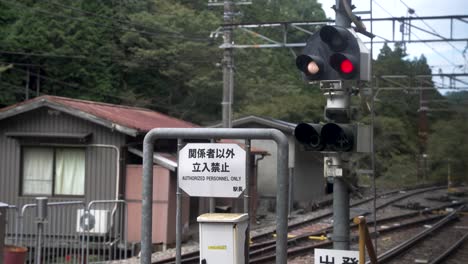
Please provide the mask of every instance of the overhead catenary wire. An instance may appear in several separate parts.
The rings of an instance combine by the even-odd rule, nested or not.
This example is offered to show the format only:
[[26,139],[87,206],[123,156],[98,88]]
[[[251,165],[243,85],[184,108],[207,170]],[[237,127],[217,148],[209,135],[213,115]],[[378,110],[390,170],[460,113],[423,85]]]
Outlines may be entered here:
[[[443,39],[447,39],[446,38],[442,36],[432,27],[423,19],[420,20],[434,33],[434,34]],[[456,50],[459,51],[463,56],[463,51],[462,51],[455,46],[451,43],[447,41],[447,43],[451,46]],[[415,10],[411,8],[404,2],[405,1],[400,0],[399,0],[403,5],[409,9]],[[414,15],[419,18],[420,18],[416,13],[414,10]]]
[[[432,50],[438,55],[445,60],[450,64],[456,66],[456,64],[452,61],[450,60],[446,57],[440,52],[432,47],[432,46],[425,42],[423,42],[424,44]],[[371,0],[385,12],[393,18],[397,18],[394,16],[387,10],[382,6],[375,0]],[[418,39],[419,40],[423,40],[417,36],[414,32],[412,32],[410,33]]]
[[[453,66],[457,66],[457,64],[456,64],[445,56],[440,52],[431,46],[427,43],[423,43],[432,50],[442,58],[446,61]],[[421,40],[421,38],[413,32],[411,32],[411,36],[412,35],[418,39],[419,40]]]

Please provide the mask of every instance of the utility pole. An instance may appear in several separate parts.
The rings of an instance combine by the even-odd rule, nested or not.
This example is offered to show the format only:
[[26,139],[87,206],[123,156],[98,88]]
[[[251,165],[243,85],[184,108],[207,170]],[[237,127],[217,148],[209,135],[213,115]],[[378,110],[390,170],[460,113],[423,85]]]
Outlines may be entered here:
[[[219,6],[222,4],[224,8],[223,17],[224,26],[223,27],[223,43],[222,48],[224,49],[223,54],[222,67],[223,65],[223,96],[221,104],[222,106],[222,124],[223,128],[232,128],[232,109],[234,89],[234,70],[233,47],[232,48],[233,40],[233,32],[234,26],[232,26],[234,19],[234,5],[248,5],[252,2],[244,1],[235,2],[232,0],[224,0],[223,3],[218,3],[218,0],[209,0],[208,6]],[[214,213],[216,205],[215,198],[209,198],[209,212]]]
[[[223,15],[223,20],[224,24],[223,29],[223,49],[224,47],[222,64],[223,68],[223,96],[221,104],[222,106],[222,128],[232,128],[232,105],[233,101],[234,79],[234,73],[233,50],[230,46],[233,42],[233,26],[230,25],[234,22],[233,6],[234,4],[232,0],[224,0],[223,3],[224,10]],[[209,198],[209,212],[214,214],[216,206],[216,202],[215,198]],[[210,0],[208,5],[215,6],[221,5],[215,0]]]
[[[418,111],[419,115],[418,119],[418,126],[419,146],[418,169],[418,178],[426,181],[427,177],[427,143],[428,135],[429,123],[427,115],[427,111],[429,110],[428,103],[429,98],[425,98],[424,90],[421,89],[419,95],[419,107]],[[422,86],[422,79],[420,82],[420,86]]]
[[233,23],[233,0],[224,0],[224,7],[223,20],[225,25],[223,28],[224,32],[223,36],[224,51],[222,64],[223,66],[223,90],[222,113],[222,122],[224,128],[232,128],[232,106],[233,100],[234,78],[234,73],[233,69],[234,65],[233,58],[233,49],[229,46],[233,43],[232,39],[233,27],[231,26],[225,26]]

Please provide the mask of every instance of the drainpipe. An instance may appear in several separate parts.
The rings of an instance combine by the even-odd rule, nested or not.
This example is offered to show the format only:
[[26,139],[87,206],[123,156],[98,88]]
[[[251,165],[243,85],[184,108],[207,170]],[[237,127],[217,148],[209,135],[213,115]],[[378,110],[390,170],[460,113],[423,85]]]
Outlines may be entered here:
[[[254,183],[254,190],[257,195],[256,203],[259,199],[258,190],[258,178],[259,174],[258,173],[259,169],[258,165],[260,161],[264,160],[264,158],[268,155],[266,154],[261,154],[261,156],[256,159],[254,163],[255,169],[255,173],[256,179]],[[252,209],[255,213],[255,218],[256,218],[257,206],[257,204],[254,204],[254,208]],[[252,221],[252,220],[253,219],[249,220]],[[256,219],[255,220],[254,218],[255,221],[256,223]]]

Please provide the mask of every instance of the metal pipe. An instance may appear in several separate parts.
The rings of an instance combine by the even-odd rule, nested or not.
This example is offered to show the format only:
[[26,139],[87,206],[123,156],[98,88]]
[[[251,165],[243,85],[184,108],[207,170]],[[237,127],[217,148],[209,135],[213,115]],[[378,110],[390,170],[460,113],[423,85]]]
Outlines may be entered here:
[[276,264],[287,264],[287,250],[288,196],[288,139],[283,133],[275,129],[252,129],[236,128],[232,129],[220,128],[157,128],[148,132],[143,141],[143,179],[142,202],[142,227],[141,236],[142,240],[141,261],[142,264],[151,264],[151,257],[152,217],[153,175],[152,157],[154,152],[153,145],[156,139],[169,138],[180,138],[201,139],[214,138],[237,139],[270,139],[275,141],[278,149],[277,164],[277,206],[276,223],[277,231]]
[[249,189],[250,179],[250,170],[251,162],[250,158],[251,148],[251,140],[247,139],[246,141],[245,139],[246,162],[246,171],[245,176],[246,186],[244,192],[244,213],[248,213],[250,217],[250,203],[249,205],[250,200],[250,196],[249,192],[250,188]]
[[[211,197],[209,199],[209,213],[215,213],[216,209],[216,199],[217,198]],[[216,143],[216,140],[215,139],[211,139],[210,142],[212,143]]]
[[8,214],[7,213],[8,205],[0,202],[0,264],[3,264],[3,252],[5,237],[6,232],[7,234],[6,228],[8,219],[7,218]]
[[[349,222],[349,196],[347,184],[343,178],[347,175],[343,175],[340,177],[334,177],[333,196],[333,249],[349,250],[350,231]],[[336,25],[347,28],[351,27],[351,20],[346,13],[344,4],[352,5],[351,0],[345,3],[343,0],[335,0],[336,6],[335,10],[336,14]],[[349,99],[350,95],[349,90],[349,82],[343,81],[341,84],[341,88],[343,89],[343,93],[348,100],[343,100],[343,109],[349,109]],[[341,164],[341,157],[337,156],[337,162]],[[349,115],[345,119],[349,120]],[[327,108],[329,103],[327,100]]]
[[[14,232],[15,233],[14,237],[14,241],[15,245],[20,245],[18,244],[19,238],[18,239],[19,233],[19,222],[18,218],[19,214],[19,210],[17,206],[13,205],[8,205],[7,208],[7,210],[13,210],[15,211],[14,216],[14,221],[6,221],[9,222],[13,222],[15,223]],[[11,218],[8,212],[7,216]]]
[[35,253],[35,263],[39,264],[42,263],[42,243],[44,228],[44,224],[47,219],[47,206],[48,198],[46,197],[37,197],[36,200],[36,213],[37,233],[37,237]]
[[246,240],[245,247],[245,263],[249,263],[249,255],[250,227],[250,222],[251,217],[250,210],[250,183],[251,161],[251,141],[252,140],[249,139],[245,140],[246,162],[246,169],[245,178],[246,186],[244,192],[244,212],[248,215],[247,226],[246,235],[245,242]]
[[[180,264],[181,262],[181,255],[182,235],[182,192],[179,185],[179,180],[177,176],[176,199],[176,264]],[[177,157],[179,157],[179,153],[183,146],[183,140],[178,138],[177,143]]]
[[[121,203],[125,204],[125,200],[95,200],[88,203],[86,210],[89,212],[94,209],[91,208],[96,204],[114,204],[110,220],[110,226],[113,227],[114,225],[114,217],[113,217],[115,213],[119,203]],[[95,208],[94,210],[96,210]]]
[[349,250],[350,231],[349,224],[349,196],[347,184],[341,177],[334,177],[333,196],[333,241],[334,249]]

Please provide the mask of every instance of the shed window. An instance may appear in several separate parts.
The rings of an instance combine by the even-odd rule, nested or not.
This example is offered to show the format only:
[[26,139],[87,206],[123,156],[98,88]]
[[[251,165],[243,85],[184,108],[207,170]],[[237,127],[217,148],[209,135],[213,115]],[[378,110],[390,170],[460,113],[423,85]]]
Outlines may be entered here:
[[44,147],[23,147],[22,172],[23,172],[22,195],[46,195],[50,196],[59,195],[84,195],[85,165],[85,148],[66,148]]

